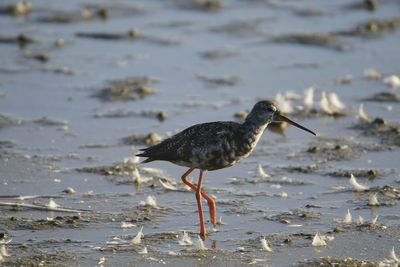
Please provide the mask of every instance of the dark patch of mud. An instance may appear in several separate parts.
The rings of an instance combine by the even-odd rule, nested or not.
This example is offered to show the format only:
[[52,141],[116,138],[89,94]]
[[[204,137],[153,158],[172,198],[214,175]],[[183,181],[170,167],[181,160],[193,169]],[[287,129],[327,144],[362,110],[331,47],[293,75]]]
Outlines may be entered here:
[[60,251],[47,253],[42,251],[38,249],[32,245],[31,246],[23,244],[18,248],[12,249],[18,251],[18,253],[14,253],[11,257],[6,257],[4,262],[3,260],[2,265],[3,266],[58,266],[60,267],[75,266],[79,265],[78,256],[74,253],[75,254],[70,254]]
[[16,3],[8,5],[1,5],[0,8],[0,14],[5,14],[15,16],[22,16],[27,14],[31,12],[33,6],[31,2],[25,1],[20,1]]
[[23,33],[22,33],[15,36],[8,36],[0,35],[0,43],[4,43],[17,44],[22,48],[26,47],[29,44],[35,43],[39,41],[35,38],[30,36]]
[[131,5],[125,5],[120,3],[115,5],[105,4],[94,4],[86,5],[79,9],[75,10],[68,11],[58,10],[54,10],[42,8],[43,9],[38,9],[36,21],[43,23],[56,23],[61,24],[103,20],[107,20],[113,18],[128,16],[135,16],[147,14],[147,10]]
[[132,184],[138,187],[144,184],[148,185],[152,188],[157,187],[173,187],[175,191],[180,191],[180,189],[174,187],[175,182],[173,181],[160,170],[151,168],[142,167],[136,163],[119,163],[112,165],[108,165],[88,167],[79,168],[75,169],[79,172],[98,174],[106,176],[106,179],[115,184],[119,185],[123,185]]
[[345,51],[351,50],[351,46],[350,43],[343,40],[335,34],[327,33],[326,34],[322,33],[321,34],[317,33],[311,33],[313,34],[305,33],[293,33],[291,34],[287,34],[273,38],[271,41],[275,43],[288,43],[297,44],[327,48],[342,52]]
[[238,55],[238,52],[234,47],[230,46],[224,46],[224,47],[213,49],[208,50],[206,51],[200,52],[200,54],[203,58],[211,60],[217,60],[221,59],[228,58]]
[[370,11],[374,11],[378,9],[378,1],[376,0],[363,0],[358,2],[349,4],[345,6],[344,5],[344,9],[352,11],[353,10],[357,10],[361,9]]
[[315,164],[309,164],[311,165],[303,166],[292,166],[284,167],[283,169],[291,173],[295,172],[300,173],[304,173],[308,174],[309,173],[313,173],[319,170],[319,166]]
[[340,38],[340,36],[344,36],[373,37],[379,37],[388,32],[394,32],[399,27],[400,23],[400,18],[393,18],[395,19],[376,20],[372,20],[363,24],[358,25],[354,29],[338,31],[334,32],[326,33],[297,33],[287,34],[273,38],[271,41],[275,43],[291,43],[305,45],[316,46],[326,48],[333,49],[337,51],[348,51],[352,49],[351,43]]
[[142,117],[155,118],[162,122],[166,120],[168,116],[166,112],[165,111],[145,110],[140,111],[124,110],[114,110],[110,111],[101,113],[100,112],[95,114],[95,118],[117,118],[134,117],[138,117],[136,116]]
[[41,118],[33,121],[33,122],[42,126],[64,126],[68,125],[68,122],[64,120],[47,117],[43,117]]
[[142,99],[147,96],[154,94],[156,92],[152,85],[158,81],[155,79],[144,76],[145,77],[132,77],[120,80],[116,80],[109,82],[110,86],[102,89],[97,93],[94,96],[105,102],[126,101]]
[[[378,207],[393,207],[398,205],[398,200],[400,200],[400,194],[399,190],[394,187],[386,185],[382,187],[380,186],[372,188],[364,192],[366,194],[359,193],[356,199],[352,201],[352,203],[358,205],[355,209],[374,209]],[[373,194],[376,198],[378,203],[370,203],[370,199]]]
[[15,143],[13,141],[5,140],[0,140],[0,149],[2,149],[7,148],[7,149],[11,148],[15,146]]
[[386,170],[370,169],[366,169],[360,168],[358,169],[337,169],[331,172],[328,172],[326,175],[334,177],[338,177],[349,178],[351,174],[358,178],[366,178],[370,180],[372,180],[379,177],[384,177],[390,172]]
[[2,129],[4,127],[15,126],[23,124],[25,122],[21,119],[15,118],[11,116],[6,114],[0,113],[0,129]]
[[366,152],[379,151],[386,150],[380,145],[375,143],[363,142],[356,140],[352,138],[331,138],[319,137],[317,141],[312,142],[309,147],[306,151],[300,154],[295,154],[290,156],[290,158],[295,158],[305,156],[309,157],[321,163],[332,161],[339,161],[350,160],[358,158]]
[[320,219],[322,215],[309,210],[299,209],[294,209],[287,212],[283,212],[275,215],[271,215],[264,218],[268,220],[280,222],[286,224],[298,223],[303,222],[309,220],[315,220]]
[[113,40],[111,41],[120,40],[141,40],[146,41],[153,44],[168,46],[175,45],[179,45],[183,42],[180,38],[171,36],[164,37],[160,36],[145,34],[136,29],[131,29],[128,31],[123,33],[101,32],[80,32],[76,33],[76,37],[87,38],[102,40]]
[[236,75],[223,77],[213,77],[205,75],[197,75],[197,78],[202,81],[208,86],[206,87],[211,87],[230,86],[235,86],[241,82],[242,80],[242,78],[241,77]]
[[400,25],[400,18],[392,18],[394,19],[372,20],[367,22],[359,25],[357,26],[353,29],[335,32],[335,34],[346,36],[350,36],[367,37],[371,38],[372,37],[379,37],[383,35],[384,33],[393,32],[397,30],[397,29]]
[[125,145],[140,145],[151,146],[159,143],[164,139],[156,133],[150,133],[148,134],[141,134],[133,135],[122,138],[122,143]]
[[107,165],[90,167],[86,167],[75,169],[80,172],[93,173],[103,175],[126,175],[127,173],[131,173],[135,171],[137,168],[137,166],[132,164],[117,164],[113,165]]
[[196,10],[206,12],[213,12],[222,10],[224,7],[223,3],[219,0],[204,0],[190,1],[190,2],[182,0],[175,0],[174,2],[178,8],[193,10]]
[[78,215],[68,216],[70,215],[65,215],[61,216],[57,216],[51,219],[42,219],[22,218],[14,216],[7,218],[0,218],[0,225],[6,229],[11,230],[44,230],[60,228],[81,228],[85,226],[89,221]]
[[395,93],[391,92],[379,92],[381,93],[377,93],[370,97],[364,99],[362,99],[366,101],[385,102],[400,102],[400,96]]
[[400,126],[388,123],[387,121],[382,118],[378,117],[369,122],[362,121],[352,127],[354,129],[361,131],[362,135],[372,137],[378,138],[379,142],[387,146],[387,149],[390,149],[390,146],[394,145],[396,146],[400,146]]
[[24,53],[24,57],[27,59],[30,59],[35,60],[39,62],[44,63],[48,62],[50,60],[50,56],[46,54],[39,52],[27,51]]
[[125,33],[118,33],[92,32],[80,32],[76,33],[76,36],[79,37],[108,40],[128,40],[137,38],[139,34],[139,30],[132,29]]
[[257,19],[239,20],[235,20],[223,25],[213,27],[210,29],[212,32],[219,33],[224,33],[233,36],[238,37],[242,37],[258,35],[262,34],[262,24],[267,20],[264,18],[255,18]]
[[326,257],[324,258],[311,260],[300,263],[295,266],[308,267],[333,266],[351,267],[360,266],[371,267],[375,267],[378,265],[375,263],[363,260],[352,259],[352,258],[343,259],[332,257]]

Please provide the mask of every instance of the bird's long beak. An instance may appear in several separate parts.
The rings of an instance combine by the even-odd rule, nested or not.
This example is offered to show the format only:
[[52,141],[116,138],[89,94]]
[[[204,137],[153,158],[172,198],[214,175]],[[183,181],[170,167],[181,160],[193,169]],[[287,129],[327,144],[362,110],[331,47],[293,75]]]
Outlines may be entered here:
[[301,129],[306,131],[316,136],[316,135],[317,134],[312,131],[300,125],[284,116],[279,114],[280,115],[277,115],[275,119],[278,121],[286,122]]

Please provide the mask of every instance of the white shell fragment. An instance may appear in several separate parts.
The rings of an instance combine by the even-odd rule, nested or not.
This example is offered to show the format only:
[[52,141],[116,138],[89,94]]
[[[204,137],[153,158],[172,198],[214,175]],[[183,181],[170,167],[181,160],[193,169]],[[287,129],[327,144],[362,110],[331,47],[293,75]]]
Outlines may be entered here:
[[165,182],[160,179],[159,180],[160,183],[165,189],[173,191],[177,190],[177,188],[168,181],[165,181]]
[[140,173],[137,167],[132,173],[132,178],[135,183],[136,184],[138,185],[150,182],[153,180],[153,177],[143,177]]
[[306,89],[304,93],[304,100],[303,102],[306,108],[311,109],[313,107],[314,103],[314,90],[316,90],[312,87],[310,87]]
[[132,223],[128,222],[122,222],[121,224],[121,228],[129,228],[136,227],[136,225]]
[[[9,257],[11,256],[8,252],[6,247],[5,244],[1,244],[0,247],[0,260],[2,256],[3,257]],[[0,261],[1,263],[1,259]]]
[[50,197],[49,204],[48,202],[47,207],[52,208],[57,208],[60,206],[51,198]]
[[257,170],[260,177],[265,178],[269,178],[270,176],[269,174],[265,173],[264,169],[263,169],[261,164],[258,164],[258,166]]
[[348,209],[343,221],[343,223],[347,224],[351,224],[352,222],[352,216],[349,210],[350,209]]
[[395,250],[393,246],[392,249],[390,253],[390,258],[396,262],[396,263],[400,263],[400,258],[398,258],[395,252]]
[[368,205],[373,206],[379,206],[379,202],[377,197],[377,193],[373,193],[375,194],[372,194],[369,196],[369,200]]
[[205,246],[203,241],[199,235],[198,238],[197,245],[199,250],[207,250],[207,248]]
[[133,239],[131,242],[131,245],[136,245],[141,244],[141,240],[143,236],[144,237],[143,231],[143,227],[141,227],[141,228],[137,234]]
[[288,194],[286,192],[282,191],[279,195],[280,198],[284,199],[288,198]]
[[392,75],[387,77],[386,76],[383,80],[383,83],[392,88],[396,88],[400,87],[400,78],[396,75]]
[[358,183],[356,180],[355,176],[352,174],[351,173],[349,181],[352,186],[353,184],[353,186],[355,190],[360,192],[363,191],[369,190],[369,187]]
[[371,118],[366,114],[364,110],[364,106],[362,102],[359,107],[358,114],[359,119],[363,122],[367,122],[371,121]]
[[377,71],[376,70],[372,68],[367,68],[369,69],[365,69],[363,73],[364,78],[371,80],[378,80],[382,78],[382,74]]
[[139,253],[137,254],[148,254],[148,250],[146,246],[141,250],[137,252]]
[[192,246],[193,244],[193,243],[189,235],[184,231],[182,236],[180,240],[178,241],[180,246]]
[[335,111],[331,109],[329,101],[325,91],[322,91],[321,94],[321,98],[319,104],[321,109],[328,114],[333,114],[334,112]]
[[292,105],[291,101],[285,98],[281,93],[277,93],[275,99],[277,103],[280,108],[281,112],[284,114],[289,114],[293,112],[294,110],[292,106]]
[[378,215],[377,215],[372,219],[371,223],[372,225],[376,225],[377,219],[378,219]]
[[330,104],[332,109],[337,112],[338,111],[340,111],[346,108],[345,104],[340,100],[337,94],[332,92],[333,93],[329,93],[328,97],[329,101]]
[[330,114],[338,113],[339,112],[346,108],[345,104],[340,100],[336,93],[330,93],[327,95],[325,91],[321,91],[321,98],[319,104],[321,108],[325,113]]
[[156,203],[156,198],[153,196],[148,196],[146,199],[146,201],[140,201],[139,204],[141,206],[146,206],[154,208],[158,208],[157,201]]
[[267,239],[266,241],[265,237],[264,237],[260,239],[261,245],[263,250],[270,252],[272,252],[273,251],[268,244]]
[[356,223],[362,225],[360,224],[364,224],[364,218],[363,217],[359,215],[358,219],[357,219]]
[[312,246],[317,247],[322,246],[326,246],[327,244],[323,238],[318,234],[320,233],[317,233],[314,237],[312,241]]

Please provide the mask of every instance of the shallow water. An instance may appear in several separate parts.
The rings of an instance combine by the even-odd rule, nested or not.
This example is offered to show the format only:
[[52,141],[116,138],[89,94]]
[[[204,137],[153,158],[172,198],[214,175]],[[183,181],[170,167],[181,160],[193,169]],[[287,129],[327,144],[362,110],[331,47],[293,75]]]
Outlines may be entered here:
[[[32,1],[33,11],[23,16],[0,15],[0,36],[15,36],[22,33],[38,40],[21,48],[15,43],[0,43],[0,160],[0,195],[40,196],[33,199],[0,201],[47,205],[50,195],[63,208],[83,210],[78,218],[71,218],[76,214],[0,206],[0,232],[7,233],[12,241],[7,245],[11,255],[4,263],[35,262],[33,255],[49,264],[96,265],[103,256],[107,259],[104,265],[154,264],[181,265],[239,265],[245,263],[278,266],[300,265],[300,261],[329,256],[377,262],[387,258],[391,247],[400,252],[398,241],[398,196],[385,196],[382,187],[388,185],[399,190],[399,167],[400,151],[395,142],[384,143],[382,135],[366,136],[354,127],[359,104],[363,102],[366,113],[372,117],[383,117],[389,124],[398,125],[399,104],[395,102],[367,102],[362,100],[378,92],[397,92],[379,80],[371,81],[362,76],[365,69],[374,68],[385,76],[400,73],[398,46],[400,36],[398,31],[390,30],[369,37],[337,36],[346,51],[338,50],[336,44],[310,45],[274,42],[273,38],[294,33],[330,33],[352,29],[366,21],[398,18],[398,2],[381,1],[375,11],[349,8],[350,1],[284,1],[269,5],[264,1],[222,1],[222,7],[211,11],[179,0],[155,1],[114,1],[112,5],[105,1],[69,1],[62,6],[44,1]],[[81,168],[120,164],[144,145],[130,146],[122,143],[124,137],[155,132],[164,138],[196,123],[218,120],[233,120],[236,112],[249,110],[258,99],[275,97],[276,93],[291,90],[300,95],[310,86],[316,87],[315,102],[319,101],[320,91],[335,92],[347,106],[341,118],[319,114],[305,118],[292,113],[288,115],[319,134],[315,137],[289,126],[283,136],[266,131],[252,156],[230,168],[205,173],[204,190],[216,198],[218,217],[222,216],[223,226],[207,226],[212,234],[205,244],[211,250],[199,252],[196,245],[185,248],[178,245],[179,237],[185,229],[196,244],[198,223],[194,194],[183,189],[169,191],[163,188],[155,175],[151,182],[135,187],[131,172],[107,175],[77,170]],[[152,86],[157,93],[133,100],[106,102],[95,96],[113,81],[143,75],[157,80]],[[310,236],[318,232],[325,234],[342,225],[341,220],[349,208],[355,220],[360,215],[368,222],[378,214],[377,229],[360,230],[355,224],[348,226],[322,251],[312,249]],[[367,192],[355,192],[346,177],[334,177],[327,174],[336,171],[354,172],[359,169],[378,171],[375,179],[357,177],[358,182],[372,188]],[[180,186],[180,177],[186,169],[164,162],[155,162],[138,167],[143,176],[143,167],[157,168]],[[105,6],[109,13],[108,19],[82,19],[82,10],[91,5]],[[69,12],[76,21],[65,23],[42,22],[61,12]],[[112,33],[114,40],[78,37],[77,33]],[[369,243],[388,225],[392,234],[379,241],[379,250]],[[141,207],[139,203],[150,195],[155,196],[160,208]],[[142,225],[144,230],[143,246],[128,245]],[[368,196],[376,191],[382,205],[374,208],[368,206]],[[259,240],[266,235],[274,252],[263,252]],[[262,179],[257,171],[259,163],[271,177]],[[346,75],[352,75],[350,84],[334,82]],[[152,114],[166,111],[167,119],[161,122]],[[138,38],[126,38],[129,29],[138,29]],[[130,220],[136,227],[123,229],[120,224]],[[130,116],[115,117],[99,116],[117,112]],[[62,191],[71,186],[77,193],[69,195]],[[66,43],[59,48],[53,44],[61,38]],[[308,173],[303,170],[314,164],[318,168]],[[359,235],[363,241],[349,242],[350,238]],[[144,245],[148,248],[148,254],[138,254]],[[316,153],[306,152],[314,146],[321,150]],[[121,238],[114,244],[106,243],[116,237]],[[295,240],[290,244],[284,244],[285,238]],[[195,172],[191,176],[195,182],[199,173]],[[288,198],[281,198],[282,191],[288,194]],[[315,16],[300,15],[312,11]],[[52,119],[40,123],[42,117]],[[49,58],[43,63],[43,55]]]

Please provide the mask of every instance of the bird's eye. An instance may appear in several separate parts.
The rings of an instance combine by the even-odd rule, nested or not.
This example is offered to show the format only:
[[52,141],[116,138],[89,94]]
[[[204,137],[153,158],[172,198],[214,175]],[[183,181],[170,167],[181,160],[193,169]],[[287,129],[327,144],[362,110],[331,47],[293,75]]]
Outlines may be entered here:
[[269,112],[274,112],[274,109],[272,107],[268,107],[267,110]]

